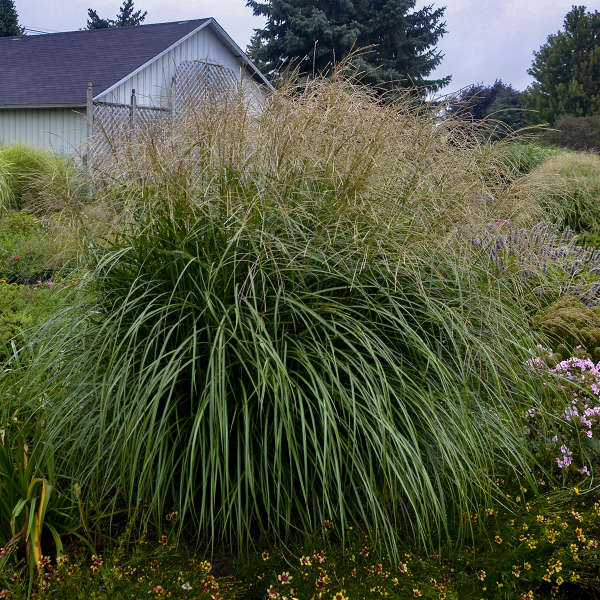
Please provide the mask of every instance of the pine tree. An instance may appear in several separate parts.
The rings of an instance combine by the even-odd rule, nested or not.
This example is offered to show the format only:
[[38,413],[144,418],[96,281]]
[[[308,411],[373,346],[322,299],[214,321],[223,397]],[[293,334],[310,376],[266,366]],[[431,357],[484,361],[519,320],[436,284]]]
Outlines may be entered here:
[[147,11],[135,10],[134,4],[134,0],[124,0],[115,19],[106,19],[99,17],[98,13],[93,9],[88,9],[88,19],[86,29],[97,29],[136,26],[141,24],[145,19],[147,15]]
[[268,18],[265,27],[256,31],[248,51],[259,67],[276,79],[289,64],[297,67],[302,74],[326,71],[334,62],[339,61],[355,50],[366,49],[353,58],[353,63],[366,83],[378,86],[417,86],[424,91],[434,91],[449,83],[450,77],[432,80],[426,79],[442,60],[442,56],[435,46],[446,30],[443,20],[444,8],[433,9],[431,5],[415,11],[415,0],[247,0],[255,15]]
[[564,30],[548,36],[546,43],[535,53],[532,65],[528,72],[536,80],[522,95],[527,108],[537,111],[530,116],[531,120],[553,124],[561,115],[569,114],[579,116],[586,116],[600,113],[600,11],[586,12],[586,6],[574,6],[564,19]]
[[134,5],[134,0],[124,0],[117,15],[115,22],[116,27],[136,26],[141,24],[145,19],[147,15],[147,11],[137,10],[136,12]]
[[90,8],[88,11],[88,19],[87,23],[86,28],[90,30],[95,29],[102,29],[107,28],[114,27],[112,20],[108,19],[103,19],[99,16],[95,10]]
[[0,37],[7,37],[23,35],[24,31],[19,25],[18,20],[18,16],[15,5],[13,0],[0,0]]

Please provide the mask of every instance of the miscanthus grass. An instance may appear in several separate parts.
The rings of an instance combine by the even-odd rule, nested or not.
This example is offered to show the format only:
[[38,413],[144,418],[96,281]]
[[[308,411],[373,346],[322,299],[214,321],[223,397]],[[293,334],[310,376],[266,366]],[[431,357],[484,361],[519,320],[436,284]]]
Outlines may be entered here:
[[75,299],[40,331],[1,384],[7,407],[20,405],[20,417],[42,419],[46,426],[38,444],[51,444],[64,481],[81,485],[89,509],[106,516],[124,509],[140,527],[159,526],[165,512],[178,511],[186,538],[244,547],[262,535],[280,542],[316,530],[325,519],[370,530],[393,553],[401,535],[427,545],[469,533],[463,516],[494,495],[497,470],[510,470],[534,485],[521,414],[536,403],[542,386],[524,363],[533,340],[514,291],[475,260],[468,234],[493,215],[518,219],[521,210],[494,172],[493,151],[484,170],[474,145],[410,104],[385,105],[348,82],[312,82],[301,94],[282,91],[269,100],[268,112],[258,112],[242,98],[191,112],[171,138],[146,138],[144,145],[115,157],[119,173],[101,193],[113,197],[121,225],[91,257],[92,271]]

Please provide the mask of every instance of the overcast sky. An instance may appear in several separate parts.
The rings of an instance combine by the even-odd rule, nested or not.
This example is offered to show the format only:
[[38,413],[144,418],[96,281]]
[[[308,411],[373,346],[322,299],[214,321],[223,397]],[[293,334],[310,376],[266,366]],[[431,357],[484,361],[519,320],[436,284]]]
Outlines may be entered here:
[[[452,74],[452,82],[445,91],[454,91],[471,83],[482,82],[488,84],[499,78],[519,89],[525,88],[530,82],[527,70],[531,63],[533,51],[539,48],[549,34],[561,28],[564,15],[569,11],[575,0],[447,0],[439,2],[432,0],[418,0],[418,6],[431,2],[447,6],[446,17],[448,32],[439,45],[445,57],[436,75]],[[262,25],[262,20],[254,17],[244,0],[136,0],[136,6],[148,10],[147,23],[200,18],[214,16],[244,50],[254,29]],[[84,26],[87,18],[87,8],[91,6],[102,16],[115,16],[122,0],[15,0],[21,23],[28,28],[49,31],[62,31],[78,29]],[[600,0],[587,0],[588,9],[600,9]]]

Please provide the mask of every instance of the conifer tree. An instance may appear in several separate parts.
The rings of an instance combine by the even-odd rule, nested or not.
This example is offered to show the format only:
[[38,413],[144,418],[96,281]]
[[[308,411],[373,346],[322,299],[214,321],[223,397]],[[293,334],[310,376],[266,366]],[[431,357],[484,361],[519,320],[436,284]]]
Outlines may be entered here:
[[104,18],[100,18],[96,10],[89,8],[88,13],[87,29],[97,29],[136,26],[142,24],[147,15],[147,11],[135,10],[134,4],[134,0],[124,0],[115,19]]
[[134,4],[134,0],[124,0],[117,15],[115,22],[116,27],[136,26],[142,24],[147,15],[147,11],[135,10]]
[[434,9],[431,4],[415,11],[415,0],[247,0],[255,15],[268,18],[265,27],[256,31],[248,51],[259,67],[276,79],[289,64],[299,67],[300,73],[323,72],[334,62],[342,59],[354,50],[367,49],[352,60],[365,82],[378,86],[414,85],[425,91],[434,91],[449,83],[450,77],[427,79],[443,58],[436,45],[446,31],[443,19],[445,8]]
[[24,31],[19,25],[18,20],[18,16],[15,5],[13,0],[0,0],[0,37],[6,37],[23,35]]
[[586,116],[600,113],[600,11],[587,12],[585,6],[573,6],[572,10],[565,16],[563,30],[549,36],[538,52],[534,53],[534,59],[531,67],[527,72],[536,80],[523,94],[525,106],[536,111],[530,114],[533,121],[554,123],[561,115],[569,114],[577,116]]

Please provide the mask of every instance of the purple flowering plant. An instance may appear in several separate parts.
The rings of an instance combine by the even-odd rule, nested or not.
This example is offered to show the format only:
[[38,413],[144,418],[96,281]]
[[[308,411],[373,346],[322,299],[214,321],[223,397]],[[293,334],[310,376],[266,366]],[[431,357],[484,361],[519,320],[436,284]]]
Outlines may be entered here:
[[[594,463],[600,451],[599,439],[600,435],[600,362],[594,363],[579,345],[575,351],[575,355],[553,364],[554,353],[550,350],[538,344],[537,354],[528,361],[529,366],[540,374],[544,380],[543,386],[551,385],[564,393],[565,402],[555,404],[550,410],[555,413],[555,431],[548,441],[546,448],[552,458],[552,466],[563,474],[563,478],[569,475],[591,477]],[[537,411],[531,407],[525,414],[529,419],[532,429],[536,430]]]

